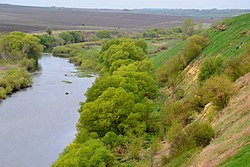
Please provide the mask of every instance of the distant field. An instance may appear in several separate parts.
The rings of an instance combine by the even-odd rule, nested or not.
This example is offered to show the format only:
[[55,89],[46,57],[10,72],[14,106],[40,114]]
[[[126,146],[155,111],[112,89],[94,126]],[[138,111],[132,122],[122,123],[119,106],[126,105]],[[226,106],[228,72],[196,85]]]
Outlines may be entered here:
[[[111,10],[77,9],[67,8],[45,7],[31,7],[19,6],[0,4],[0,32],[5,32],[18,30],[19,31],[29,32],[40,31],[45,29],[50,26],[57,30],[88,29],[123,29],[137,31],[143,30],[152,27],[171,27],[179,25],[188,17],[184,16],[164,15],[151,14],[133,13],[128,11],[116,10]],[[215,20],[209,19],[194,18],[195,22],[211,23]]]

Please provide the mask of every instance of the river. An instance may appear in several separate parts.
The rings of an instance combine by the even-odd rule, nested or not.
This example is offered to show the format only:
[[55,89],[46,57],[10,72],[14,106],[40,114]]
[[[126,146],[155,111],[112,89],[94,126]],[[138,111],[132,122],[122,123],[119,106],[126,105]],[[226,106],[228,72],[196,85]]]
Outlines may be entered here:
[[84,93],[91,86],[95,79],[95,77],[88,78],[86,77],[77,77],[77,70],[75,66],[69,63],[67,59],[54,57],[49,54],[45,54],[39,61],[39,69],[33,74],[33,83],[32,87],[25,89],[14,94],[1,102],[0,103],[0,167],[48,167],[56,160],[58,156],[69,143],[73,141],[76,133],[76,129],[75,126],[79,117],[79,113],[77,111],[79,108],[79,103],[85,100]]

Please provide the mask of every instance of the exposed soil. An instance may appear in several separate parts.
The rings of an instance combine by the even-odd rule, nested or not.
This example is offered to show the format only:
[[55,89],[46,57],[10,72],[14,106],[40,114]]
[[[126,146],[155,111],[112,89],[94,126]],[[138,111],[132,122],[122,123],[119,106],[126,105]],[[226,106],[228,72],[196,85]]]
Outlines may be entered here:
[[[133,13],[128,11],[114,10],[105,10],[83,9],[64,8],[48,7],[31,7],[8,5],[0,4],[0,32],[8,31],[15,31],[15,30],[28,32],[39,31],[46,29],[49,26],[55,29],[69,30],[76,29],[93,29],[98,27],[102,27],[103,29],[112,28],[119,30],[121,29],[140,30],[146,29],[152,27],[171,27],[179,25],[188,17],[183,16],[163,15],[149,14],[137,13]],[[201,22],[210,23],[214,21],[210,19],[203,19],[195,18],[195,22]]]

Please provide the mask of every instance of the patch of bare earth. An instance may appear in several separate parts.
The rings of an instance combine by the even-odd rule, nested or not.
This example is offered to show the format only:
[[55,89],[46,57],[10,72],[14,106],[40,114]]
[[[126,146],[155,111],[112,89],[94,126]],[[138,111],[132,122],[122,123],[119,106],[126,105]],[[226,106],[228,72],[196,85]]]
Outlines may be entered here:
[[239,88],[238,94],[232,99],[227,107],[221,111],[216,119],[212,122],[212,126],[213,126],[217,133],[215,139],[195,157],[191,165],[189,166],[196,167],[212,167],[217,166],[226,160],[232,157],[240,148],[245,146],[249,142],[250,130],[250,73],[249,73],[239,79],[238,79],[236,83]]
[[151,165],[149,166],[153,167],[157,167],[161,166],[161,159],[163,155],[165,156],[169,154],[170,148],[170,144],[165,140],[163,141],[162,141],[160,146],[160,150],[157,152],[156,153],[153,157],[151,161]]

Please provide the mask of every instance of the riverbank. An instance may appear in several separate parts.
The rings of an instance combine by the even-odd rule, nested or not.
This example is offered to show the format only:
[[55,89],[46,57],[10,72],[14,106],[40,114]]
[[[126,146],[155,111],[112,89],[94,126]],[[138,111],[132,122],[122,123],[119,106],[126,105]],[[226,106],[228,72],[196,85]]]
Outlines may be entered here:
[[3,99],[8,98],[6,97],[20,90],[31,86],[32,82],[32,79],[29,73],[29,71],[30,71],[36,68],[36,64],[34,60],[32,59],[23,58],[23,59],[18,61],[18,60],[11,61],[9,60],[3,61],[5,60],[1,60],[0,67],[0,100]]
[[[56,160],[58,156],[68,144],[72,142],[75,136],[76,132],[75,126],[79,117],[79,113],[77,111],[79,108],[79,103],[85,101],[84,93],[91,86],[95,79],[95,77],[82,77],[78,74],[81,73],[74,64],[69,63],[68,59],[55,57],[50,54],[46,54],[41,57],[38,62],[39,65],[38,70],[32,73],[33,82],[32,87],[18,91],[0,103],[0,136],[2,136],[0,139],[0,166],[16,166],[35,167],[42,167],[49,166]],[[62,81],[70,81],[70,84]]]

